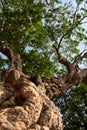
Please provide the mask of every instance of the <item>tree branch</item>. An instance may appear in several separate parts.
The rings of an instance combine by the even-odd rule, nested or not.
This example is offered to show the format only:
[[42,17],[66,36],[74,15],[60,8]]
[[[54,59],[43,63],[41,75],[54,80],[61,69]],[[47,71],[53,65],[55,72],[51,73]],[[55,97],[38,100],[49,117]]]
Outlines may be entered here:
[[[55,39],[55,36],[54,38],[55,44],[54,42],[53,46],[57,54],[57,58],[59,62],[63,64],[65,67],[66,65],[66,67],[68,71],[69,74],[72,70],[71,65],[71,64],[68,60],[62,57],[59,52],[60,46],[62,42],[62,41],[64,38],[66,36],[72,32],[80,23],[81,25],[81,23],[87,16],[83,16],[78,23],[74,23],[71,28],[66,31],[65,34],[63,34],[59,41],[58,46],[56,46],[57,42]],[[79,4],[78,4],[75,14],[76,15],[76,14]],[[77,65],[75,62],[73,66],[75,69],[75,63]],[[85,57],[80,57],[83,58]],[[75,17],[75,16],[74,16],[74,17]]]
[[49,5],[48,0],[45,0],[46,4]]
[[65,34],[62,35],[59,42],[58,47],[59,49],[60,47],[60,45],[65,36],[66,36],[72,32],[80,23],[81,25],[81,23],[87,16],[87,15],[85,16],[84,16],[77,22],[79,23],[74,23],[71,28],[66,31]]
[[49,98],[51,99],[55,97],[57,97],[63,93],[64,93],[64,91],[72,87],[73,86],[78,84],[81,83],[87,84],[87,69],[85,69],[78,72],[76,71],[75,70],[73,74],[68,74],[60,78],[45,78],[43,81],[44,85],[46,89],[46,93]]
[[1,43],[0,44],[0,52],[7,56],[11,62],[11,65],[9,69],[16,69],[22,71],[22,62],[19,55],[13,52],[13,50],[7,46],[6,46]]
[[73,63],[76,67],[77,66],[79,62],[83,60],[83,58],[87,58],[87,49],[84,49],[86,50],[82,50],[84,51],[82,52],[78,55],[76,57]]
[[66,67],[68,71],[68,74],[71,70],[71,64],[68,60],[63,58],[60,54],[59,51],[59,47],[56,47],[55,43],[54,42],[53,46],[56,52],[58,61],[65,66],[66,66]]
[[76,9],[74,14],[73,23],[74,24],[76,19],[76,15],[79,8],[80,2],[80,0],[77,4]]

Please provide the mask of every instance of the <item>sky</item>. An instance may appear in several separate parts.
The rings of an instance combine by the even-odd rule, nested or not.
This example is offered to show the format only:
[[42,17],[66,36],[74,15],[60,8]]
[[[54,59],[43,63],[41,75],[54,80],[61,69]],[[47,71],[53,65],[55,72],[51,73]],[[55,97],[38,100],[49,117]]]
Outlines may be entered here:
[[75,0],[62,0],[63,3],[68,3],[70,1],[74,4],[75,4]]

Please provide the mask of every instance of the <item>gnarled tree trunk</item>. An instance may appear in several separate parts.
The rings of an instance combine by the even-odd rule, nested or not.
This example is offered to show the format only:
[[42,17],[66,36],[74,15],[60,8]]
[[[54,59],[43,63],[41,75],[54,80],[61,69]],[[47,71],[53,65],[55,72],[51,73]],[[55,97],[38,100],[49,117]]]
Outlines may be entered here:
[[60,78],[50,78],[48,79],[46,78],[42,81],[39,75],[37,75],[29,77],[22,73],[22,63],[19,55],[15,54],[9,47],[4,46],[0,43],[0,52],[1,52],[7,56],[11,61],[11,65],[9,69],[7,71],[3,71],[2,75],[3,79],[3,80],[0,84],[0,130],[63,130],[63,126],[61,114],[60,113],[56,108],[54,104],[51,100],[53,98],[60,95],[62,93],[67,89],[71,87],[76,84],[81,83],[79,82],[87,83],[86,76],[87,78],[87,69],[81,70],[77,70],[77,65],[78,63],[85,55],[77,57],[72,64],[66,60],[62,58],[61,57],[58,52],[56,47],[58,59],[59,62],[65,65],[68,71],[68,73],[64,76]]

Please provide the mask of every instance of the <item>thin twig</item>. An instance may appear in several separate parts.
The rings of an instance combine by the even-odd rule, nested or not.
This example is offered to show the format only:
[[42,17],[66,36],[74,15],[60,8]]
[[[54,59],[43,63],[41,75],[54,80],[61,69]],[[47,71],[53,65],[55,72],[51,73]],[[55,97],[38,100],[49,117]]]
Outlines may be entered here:
[[77,12],[79,8],[80,2],[78,2],[77,5],[74,15],[73,21],[73,25],[74,25],[76,18]]
[[[87,58],[87,52],[84,51],[87,51],[87,49],[84,49],[80,54],[76,56],[74,62],[72,63],[76,65],[74,66],[78,65],[78,64],[83,58]],[[84,52],[85,52],[85,53],[84,54]]]
[[66,67],[68,71],[69,73],[71,68],[71,63],[66,59],[65,59],[61,56],[59,52],[59,48],[57,48],[55,44],[54,42],[53,46],[56,52],[58,61],[65,66],[66,66]]
[[87,16],[83,16],[85,17],[82,17],[80,21],[78,23],[74,24],[75,25],[71,27],[73,28],[68,29],[68,31],[63,35],[62,36],[60,39],[58,46],[59,49],[61,44],[61,43],[65,36],[66,36],[72,32],[80,23],[81,25],[81,23]]
[[45,0],[46,4],[49,5],[48,0]]

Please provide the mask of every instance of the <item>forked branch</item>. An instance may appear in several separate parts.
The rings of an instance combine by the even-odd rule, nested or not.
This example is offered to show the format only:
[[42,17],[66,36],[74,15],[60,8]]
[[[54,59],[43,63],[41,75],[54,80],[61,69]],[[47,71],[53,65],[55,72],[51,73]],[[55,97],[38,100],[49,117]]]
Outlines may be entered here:
[[87,50],[85,48],[85,50],[75,57],[73,64],[73,65],[77,66],[82,60],[87,58]]
[[63,58],[60,54],[59,51],[59,47],[56,47],[55,43],[54,42],[53,46],[56,52],[58,61],[65,66],[66,66],[66,67],[68,71],[68,74],[71,70],[71,64],[68,60]]

